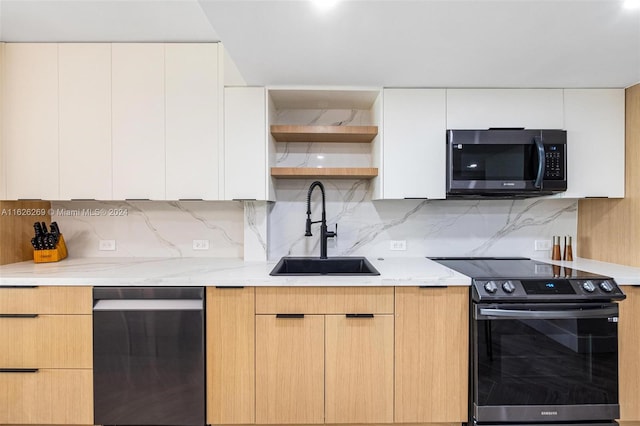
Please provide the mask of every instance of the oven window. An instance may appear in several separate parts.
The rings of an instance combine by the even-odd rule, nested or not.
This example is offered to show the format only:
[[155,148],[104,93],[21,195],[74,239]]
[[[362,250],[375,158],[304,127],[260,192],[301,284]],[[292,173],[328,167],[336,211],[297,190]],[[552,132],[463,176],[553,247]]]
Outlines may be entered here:
[[537,155],[534,151],[535,144],[523,144],[455,144],[451,147],[452,153],[452,171],[454,180],[473,180],[488,181],[495,180],[499,181],[510,180],[535,180],[537,175]]
[[603,318],[584,319],[491,319],[474,321],[474,333],[476,345],[474,365],[475,382],[474,391],[478,405],[567,405],[592,404],[618,404],[618,374],[617,325],[613,319]]

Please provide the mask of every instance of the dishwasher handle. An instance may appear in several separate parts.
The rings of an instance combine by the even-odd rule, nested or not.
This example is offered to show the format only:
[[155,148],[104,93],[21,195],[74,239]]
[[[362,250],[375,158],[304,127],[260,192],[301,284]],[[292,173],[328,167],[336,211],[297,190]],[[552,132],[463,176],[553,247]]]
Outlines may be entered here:
[[199,299],[122,299],[108,300],[99,300],[94,303],[93,312],[108,311],[200,311],[204,309],[203,300]]
[[138,299],[146,300],[149,299],[204,299],[205,290],[204,287],[172,286],[151,287],[143,286],[109,286],[105,287],[94,287],[93,292],[93,297],[94,301],[101,300],[117,300],[121,299],[125,300]]

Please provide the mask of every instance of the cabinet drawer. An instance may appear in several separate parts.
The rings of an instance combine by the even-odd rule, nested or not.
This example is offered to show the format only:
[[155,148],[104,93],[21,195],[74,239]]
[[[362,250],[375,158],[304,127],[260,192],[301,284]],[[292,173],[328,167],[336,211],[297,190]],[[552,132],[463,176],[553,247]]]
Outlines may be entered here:
[[393,287],[257,287],[256,292],[256,314],[294,313],[315,314],[375,313],[384,314],[393,314],[394,292]]
[[40,315],[32,317],[9,316],[3,313],[0,317],[0,368],[92,368],[92,317],[88,315]]
[[93,399],[92,370],[88,369],[48,370],[44,369],[33,372],[0,372],[0,387],[2,394],[0,401],[0,424],[93,424]]
[[43,287],[6,287],[0,288],[0,314],[92,314],[92,296],[91,287],[61,287],[45,286]]

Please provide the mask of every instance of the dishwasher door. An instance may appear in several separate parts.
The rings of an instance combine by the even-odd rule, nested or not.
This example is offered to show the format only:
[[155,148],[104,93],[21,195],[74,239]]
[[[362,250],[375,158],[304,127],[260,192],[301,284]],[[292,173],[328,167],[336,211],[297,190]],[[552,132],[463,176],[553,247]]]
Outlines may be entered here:
[[93,326],[94,333],[94,425],[205,425],[204,293],[204,287],[95,287],[94,292]]

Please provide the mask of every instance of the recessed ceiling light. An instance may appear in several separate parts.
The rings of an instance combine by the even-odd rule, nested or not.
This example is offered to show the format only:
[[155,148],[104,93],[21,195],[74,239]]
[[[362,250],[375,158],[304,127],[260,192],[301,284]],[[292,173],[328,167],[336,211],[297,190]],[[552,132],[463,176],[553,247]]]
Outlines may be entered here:
[[327,10],[330,9],[335,6],[338,2],[338,0],[311,0],[314,5],[318,8],[323,10]]
[[640,8],[640,0],[625,0],[623,3],[623,7],[626,9],[635,9]]

